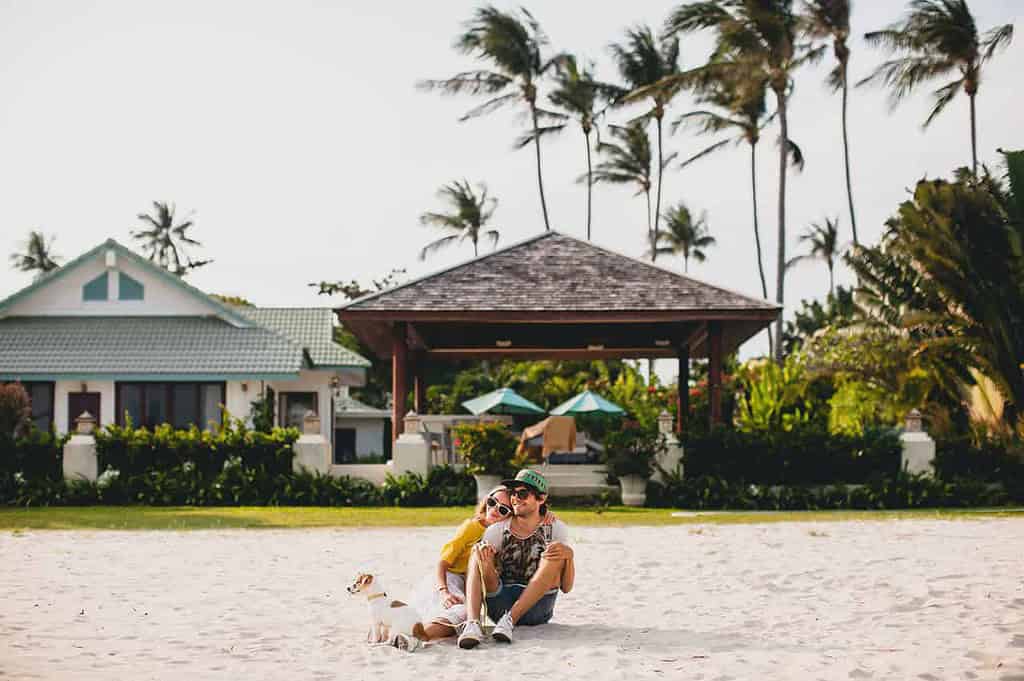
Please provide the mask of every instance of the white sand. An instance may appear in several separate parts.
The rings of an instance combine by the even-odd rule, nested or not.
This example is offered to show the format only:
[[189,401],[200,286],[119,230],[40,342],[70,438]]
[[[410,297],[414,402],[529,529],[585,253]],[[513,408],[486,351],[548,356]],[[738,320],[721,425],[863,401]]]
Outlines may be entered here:
[[0,678],[5,679],[373,679],[494,679],[585,678],[589,681],[663,678],[725,681],[729,679],[1024,679],[1024,519],[862,522],[571,530],[578,561],[577,590],[561,597],[552,624],[518,630],[514,645],[488,644],[469,652],[444,641],[412,654],[364,644],[366,605],[343,592],[360,565],[378,565],[396,585],[411,585],[420,578],[448,533],[445,529],[144,532],[36,532],[0,534]]

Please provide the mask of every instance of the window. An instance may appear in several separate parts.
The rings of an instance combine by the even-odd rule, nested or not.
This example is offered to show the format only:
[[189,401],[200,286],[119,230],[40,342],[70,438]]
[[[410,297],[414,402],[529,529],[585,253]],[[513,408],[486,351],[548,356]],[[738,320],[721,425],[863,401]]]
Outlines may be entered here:
[[118,275],[119,281],[119,289],[118,296],[120,301],[138,301],[144,299],[144,285],[121,271]]
[[29,396],[31,407],[31,419],[37,428],[46,431],[50,430],[54,420],[54,382],[24,382],[22,384]]
[[303,425],[303,419],[307,411],[312,411],[319,415],[317,393],[313,392],[281,392],[280,396],[281,400],[281,425],[285,427],[295,427],[302,431]]
[[335,430],[335,440],[333,462],[335,464],[356,463],[356,429],[352,428],[339,428]]
[[169,382],[152,382],[148,383],[118,383],[116,391],[117,413],[117,422],[124,426],[126,413],[135,426],[153,427],[167,422],[180,430],[194,425],[205,430],[221,422],[221,405],[224,401],[224,383]]
[[108,273],[104,272],[103,274],[88,282],[83,287],[83,301],[106,301],[108,298]]

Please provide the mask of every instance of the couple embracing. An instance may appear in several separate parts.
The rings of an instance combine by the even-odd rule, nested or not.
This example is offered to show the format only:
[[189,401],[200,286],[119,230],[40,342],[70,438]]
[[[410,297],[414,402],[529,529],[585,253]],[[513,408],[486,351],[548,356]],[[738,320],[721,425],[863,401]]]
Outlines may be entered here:
[[512,643],[515,626],[544,624],[551,619],[559,589],[566,594],[572,589],[575,575],[574,554],[568,543],[568,527],[548,509],[548,481],[533,469],[524,469],[489,493],[478,506],[475,516],[461,524],[452,540],[443,547],[434,578],[433,590],[423,614],[429,614],[425,629],[429,640],[458,635],[458,647],[465,649],[475,648],[484,638],[481,617],[484,604],[488,616],[496,623],[491,635],[495,642]]

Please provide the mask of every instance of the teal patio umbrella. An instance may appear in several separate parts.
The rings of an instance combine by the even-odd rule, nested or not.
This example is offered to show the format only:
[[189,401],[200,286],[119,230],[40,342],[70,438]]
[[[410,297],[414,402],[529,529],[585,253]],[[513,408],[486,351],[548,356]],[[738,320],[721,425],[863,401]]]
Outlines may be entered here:
[[463,402],[462,406],[476,416],[483,413],[504,414],[544,414],[544,410],[535,404],[524,398],[510,388],[502,388],[476,398]]
[[625,410],[590,390],[586,390],[563,403],[551,410],[550,414],[555,415],[581,414],[588,413],[600,413],[614,415],[625,415]]

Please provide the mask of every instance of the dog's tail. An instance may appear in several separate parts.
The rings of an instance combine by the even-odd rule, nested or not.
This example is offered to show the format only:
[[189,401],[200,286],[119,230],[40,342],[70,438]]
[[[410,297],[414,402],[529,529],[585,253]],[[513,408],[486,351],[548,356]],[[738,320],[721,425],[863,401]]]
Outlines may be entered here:
[[412,633],[418,640],[425,641],[429,640],[424,627],[421,622],[416,622],[412,628]]

